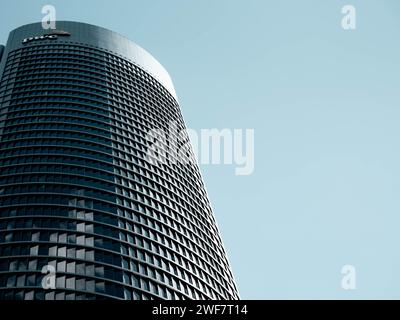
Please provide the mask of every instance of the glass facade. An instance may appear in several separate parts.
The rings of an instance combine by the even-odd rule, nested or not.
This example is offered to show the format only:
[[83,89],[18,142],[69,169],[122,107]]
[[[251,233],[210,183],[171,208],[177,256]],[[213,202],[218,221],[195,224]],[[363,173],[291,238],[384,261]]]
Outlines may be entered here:
[[[238,299],[238,293],[201,177],[198,166],[178,163],[158,165],[145,160],[150,143],[146,137],[151,128],[167,129],[172,121],[181,131],[185,127],[172,83],[167,73],[152,56],[132,42],[111,31],[87,24],[71,22],[57,22],[57,28],[69,32],[69,36],[22,41],[27,38],[46,34],[39,23],[23,26],[11,32],[0,65],[0,299],[35,299],[58,300],[97,299]],[[42,283],[47,274],[41,271],[47,265],[55,269],[55,288],[45,289]]]

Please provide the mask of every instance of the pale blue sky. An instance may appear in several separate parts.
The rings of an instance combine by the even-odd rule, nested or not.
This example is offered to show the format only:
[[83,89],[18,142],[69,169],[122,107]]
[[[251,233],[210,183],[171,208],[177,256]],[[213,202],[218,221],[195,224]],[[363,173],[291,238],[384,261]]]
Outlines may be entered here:
[[[2,0],[0,6],[0,43],[5,43],[9,31],[23,24],[40,21],[42,4],[54,4],[57,9],[57,19],[87,22],[105,27],[125,35],[153,54],[171,74],[187,124],[190,128],[255,128],[255,173],[250,176],[235,177],[233,166],[203,166],[202,171],[242,298],[254,299],[281,298],[400,298],[400,125],[400,48],[399,41],[400,19],[400,2],[396,0],[290,0],[229,1],[195,0],[106,1],[92,0],[45,1]],[[341,6],[351,4],[357,8],[357,30],[345,32],[341,27]],[[357,273],[356,291],[346,291],[341,288],[341,267],[346,264],[355,265]]]

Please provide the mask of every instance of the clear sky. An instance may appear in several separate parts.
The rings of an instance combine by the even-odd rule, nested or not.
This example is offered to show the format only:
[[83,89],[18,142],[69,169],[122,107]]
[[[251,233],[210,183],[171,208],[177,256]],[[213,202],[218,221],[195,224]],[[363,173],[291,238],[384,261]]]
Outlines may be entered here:
[[[96,24],[118,32],[133,40],[150,52],[165,66],[173,79],[187,125],[191,128],[255,128],[255,172],[249,176],[234,176],[234,167],[205,165],[202,171],[242,298],[255,299],[306,298],[400,298],[400,85],[400,0],[279,0],[240,1],[226,0],[179,0],[113,1],[87,0],[50,1],[0,0],[0,43],[5,43],[9,31],[20,25],[41,20],[41,6],[51,4],[57,8],[57,20],[72,20]],[[346,31],[341,28],[341,7],[348,3],[357,8],[357,30]],[[356,290],[344,290],[341,286],[341,267],[348,264],[356,267]]]

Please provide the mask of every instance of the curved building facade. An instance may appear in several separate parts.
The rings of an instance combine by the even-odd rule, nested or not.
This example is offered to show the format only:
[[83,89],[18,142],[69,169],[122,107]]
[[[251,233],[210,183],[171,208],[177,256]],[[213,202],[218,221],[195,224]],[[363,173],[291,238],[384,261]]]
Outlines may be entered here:
[[[11,32],[6,47],[1,49],[0,81],[0,300],[13,299],[77,300],[84,299],[238,299],[238,293],[198,167],[175,161],[159,163],[148,160],[147,153],[152,142],[147,135],[155,128],[167,131],[173,122],[180,132],[185,126],[172,82],[167,72],[150,54],[129,40],[112,31],[83,23],[58,21],[56,30],[43,30],[40,23],[25,25]],[[174,157],[166,141],[162,148],[170,160]],[[183,143],[190,141],[185,133]]]

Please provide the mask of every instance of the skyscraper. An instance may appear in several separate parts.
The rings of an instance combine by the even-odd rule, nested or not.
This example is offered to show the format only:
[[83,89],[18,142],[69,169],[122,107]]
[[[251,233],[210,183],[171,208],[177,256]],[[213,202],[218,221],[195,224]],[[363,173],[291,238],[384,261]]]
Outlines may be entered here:
[[[58,21],[56,30],[43,30],[41,23],[25,25],[11,32],[5,48],[0,47],[0,175],[0,299],[44,299],[48,300],[105,299],[238,299],[238,293],[198,167],[177,161],[159,163],[150,161],[147,155],[152,140],[147,138],[152,129],[168,130],[172,122],[181,133],[185,126],[172,82],[167,72],[149,53],[121,35],[103,28],[83,23]],[[166,140],[164,153],[170,160],[175,157]],[[184,142],[189,140],[187,134],[183,131]]]

